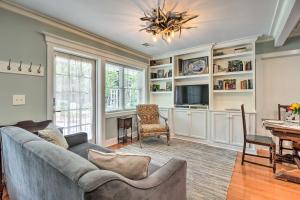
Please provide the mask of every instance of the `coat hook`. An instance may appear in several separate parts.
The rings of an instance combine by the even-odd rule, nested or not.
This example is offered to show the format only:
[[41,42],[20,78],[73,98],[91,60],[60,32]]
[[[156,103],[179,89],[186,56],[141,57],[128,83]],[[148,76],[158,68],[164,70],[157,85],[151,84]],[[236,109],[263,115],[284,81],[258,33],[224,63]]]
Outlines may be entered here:
[[18,71],[22,71],[22,61],[20,61],[20,64],[18,68]]
[[40,75],[41,71],[41,65],[40,63],[38,70],[37,71]]
[[32,63],[31,61],[30,66],[28,70],[28,72],[32,72]]
[[9,64],[8,62],[7,70],[11,70],[11,59],[9,59]]

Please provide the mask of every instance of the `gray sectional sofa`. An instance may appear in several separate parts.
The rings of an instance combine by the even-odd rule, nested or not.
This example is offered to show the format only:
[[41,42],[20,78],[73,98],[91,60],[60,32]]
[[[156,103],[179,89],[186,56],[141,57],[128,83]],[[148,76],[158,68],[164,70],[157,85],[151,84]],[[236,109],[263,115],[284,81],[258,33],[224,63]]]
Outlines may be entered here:
[[66,136],[67,141],[69,144],[69,150],[67,150],[48,142],[29,132],[23,129],[15,127],[6,127],[0,129],[2,141],[2,159],[6,183],[9,195],[11,200],[84,200],[178,200],[186,200],[186,162],[182,160],[172,159],[164,166],[158,167],[151,164],[150,169],[150,174],[147,178],[137,181],[130,180],[114,172],[100,169],[87,160],[87,151],[91,148],[106,152],[110,152],[110,150],[87,142],[87,133],[82,133]]

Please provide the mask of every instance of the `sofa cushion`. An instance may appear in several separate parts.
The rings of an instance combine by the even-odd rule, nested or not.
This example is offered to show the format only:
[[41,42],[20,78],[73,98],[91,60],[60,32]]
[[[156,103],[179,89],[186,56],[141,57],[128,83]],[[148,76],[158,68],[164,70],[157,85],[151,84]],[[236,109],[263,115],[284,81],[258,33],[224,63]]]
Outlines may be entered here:
[[142,123],[141,128],[142,133],[146,133],[143,135],[147,135],[147,133],[160,132],[167,132],[167,129],[165,125],[159,124],[143,124]]
[[68,144],[65,138],[57,128],[53,127],[47,127],[46,129],[40,130],[38,132],[39,137],[40,137],[47,141],[62,147],[66,149],[68,148]]
[[86,159],[88,159],[88,153],[89,149],[93,149],[99,151],[107,153],[112,152],[114,152],[108,149],[95,144],[90,143],[86,142],[87,143],[84,143],[70,147],[68,150],[72,151],[72,152],[77,154]]
[[89,160],[101,169],[108,170],[118,173],[130,179],[135,180],[139,180],[147,177],[148,175],[148,169],[151,158],[150,156],[139,155],[120,153],[105,153],[98,151],[93,150],[89,150],[88,157]]

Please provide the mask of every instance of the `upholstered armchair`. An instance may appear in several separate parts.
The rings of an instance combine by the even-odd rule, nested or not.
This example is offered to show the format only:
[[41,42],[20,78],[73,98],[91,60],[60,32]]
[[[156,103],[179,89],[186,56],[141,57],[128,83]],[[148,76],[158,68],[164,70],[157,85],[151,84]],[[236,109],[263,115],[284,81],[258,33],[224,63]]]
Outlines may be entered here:
[[[137,106],[137,113],[138,129],[138,133],[141,149],[142,147],[142,142],[143,138],[148,137],[152,137],[156,136],[158,137],[162,135],[166,135],[167,137],[167,145],[169,145],[170,135],[170,133],[168,123],[168,119],[160,114],[159,111],[158,105],[152,104],[142,104]],[[160,123],[160,116],[163,120],[164,119],[165,123],[163,124]]]

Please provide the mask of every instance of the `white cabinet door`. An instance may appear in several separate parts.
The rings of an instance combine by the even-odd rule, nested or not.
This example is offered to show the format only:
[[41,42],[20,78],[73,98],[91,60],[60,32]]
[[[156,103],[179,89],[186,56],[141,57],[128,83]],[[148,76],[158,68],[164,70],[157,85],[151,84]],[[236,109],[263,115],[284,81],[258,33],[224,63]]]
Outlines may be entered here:
[[207,111],[191,111],[190,114],[190,136],[193,137],[203,139],[207,139]]
[[216,142],[229,144],[230,140],[229,129],[229,113],[223,112],[213,112],[211,116],[211,128],[213,139]]
[[173,125],[175,134],[179,135],[188,136],[189,134],[189,121],[188,112],[187,110],[175,109],[174,112],[174,123]]
[[[241,113],[230,113],[230,142],[231,144],[239,146],[243,146],[243,129],[242,118]],[[249,134],[249,114],[246,114],[245,117],[246,119],[247,131]]]

